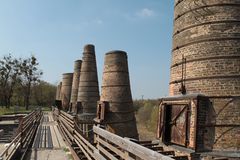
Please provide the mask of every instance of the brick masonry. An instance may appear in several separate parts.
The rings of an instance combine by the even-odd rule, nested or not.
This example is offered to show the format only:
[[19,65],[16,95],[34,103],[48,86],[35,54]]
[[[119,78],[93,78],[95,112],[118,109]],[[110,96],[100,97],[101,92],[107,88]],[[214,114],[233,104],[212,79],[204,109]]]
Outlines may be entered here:
[[[184,75],[187,93],[201,93],[214,98],[211,99],[216,115],[216,125],[220,125],[215,128],[215,139],[213,149],[216,150],[224,150],[229,151],[240,150],[240,94],[240,11],[240,0],[175,0],[174,26],[173,37],[173,44],[171,70],[170,85],[170,95],[175,95],[180,94],[179,89],[181,85],[182,77],[182,65],[186,66],[186,71],[184,68]],[[186,59],[186,64],[181,62],[183,54]]]
[[61,98],[63,110],[68,111],[69,107],[69,106],[71,95],[72,82],[73,78],[73,73],[64,73],[62,76],[62,84],[60,96]]

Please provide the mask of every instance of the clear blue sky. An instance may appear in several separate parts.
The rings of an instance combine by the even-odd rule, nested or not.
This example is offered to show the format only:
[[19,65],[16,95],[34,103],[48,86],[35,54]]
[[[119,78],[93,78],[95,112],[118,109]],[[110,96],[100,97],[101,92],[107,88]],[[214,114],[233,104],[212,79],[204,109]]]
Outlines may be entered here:
[[73,62],[77,59],[81,59],[82,55],[82,49],[84,45],[90,43],[95,45],[96,49],[98,71],[100,86],[102,77],[104,58],[104,54],[111,50],[125,50],[128,54],[132,93],[134,98],[141,98],[141,94],[146,98],[159,98],[168,94],[169,73],[172,41],[173,9],[173,0],[0,0],[0,53],[1,57],[11,52],[15,57],[27,57],[33,54],[37,57],[40,63],[40,67],[44,73],[42,79],[51,83],[56,84],[61,78],[61,74],[65,72],[73,72]]

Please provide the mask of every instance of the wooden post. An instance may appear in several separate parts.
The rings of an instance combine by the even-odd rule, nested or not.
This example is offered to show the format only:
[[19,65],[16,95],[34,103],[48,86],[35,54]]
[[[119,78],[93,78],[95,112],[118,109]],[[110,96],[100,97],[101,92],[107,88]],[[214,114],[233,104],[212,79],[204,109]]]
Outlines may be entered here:
[[78,132],[76,131],[77,127],[77,117],[75,116],[73,116],[74,126],[73,131],[72,135],[73,133],[73,142],[75,142],[75,132]]

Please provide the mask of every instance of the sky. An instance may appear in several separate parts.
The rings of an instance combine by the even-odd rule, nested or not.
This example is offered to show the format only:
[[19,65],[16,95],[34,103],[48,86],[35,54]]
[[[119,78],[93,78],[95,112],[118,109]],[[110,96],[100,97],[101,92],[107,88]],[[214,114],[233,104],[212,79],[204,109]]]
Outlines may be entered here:
[[132,94],[134,99],[141,99],[143,94],[145,99],[150,98],[159,98],[168,95],[170,64],[172,41],[174,0],[0,0],[0,56],[2,57],[10,53],[15,57],[28,57],[32,54],[36,56],[40,64],[40,69],[44,72],[42,79],[53,84],[57,84],[61,79],[62,73],[73,72],[74,61],[82,58],[83,46],[86,44],[94,44],[96,53],[97,61],[99,84],[101,86],[104,58],[105,53],[112,50],[122,50],[128,52],[128,58],[131,86]]

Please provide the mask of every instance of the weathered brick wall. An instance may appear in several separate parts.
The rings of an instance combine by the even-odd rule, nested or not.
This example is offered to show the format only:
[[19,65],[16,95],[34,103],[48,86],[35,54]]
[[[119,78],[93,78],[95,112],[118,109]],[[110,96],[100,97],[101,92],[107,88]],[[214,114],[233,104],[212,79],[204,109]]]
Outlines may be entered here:
[[61,100],[61,96],[60,98],[61,95],[61,92],[62,82],[61,82],[57,85],[56,96],[56,100]]
[[[170,90],[170,95],[175,95],[180,94],[179,90],[182,79],[182,54],[186,59],[186,71],[184,71],[186,82],[185,80],[187,93],[201,93],[210,96],[216,96],[215,99],[212,99],[214,108],[216,113],[216,125],[222,125],[215,128],[215,140],[214,149],[239,150],[240,140],[235,140],[240,137],[240,105],[239,101],[240,91],[240,12],[240,0],[175,0],[174,26],[173,39],[172,62],[171,67]],[[226,98],[221,99],[224,95]]]
[[73,73],[64,73],[62,76],[62,80],[61,95],[62,106],[65,111],[67,111],[69,108],[69,106],[71,95],[72,82],[73,78]]
[[77,101],[78,93],[79,83],[80,77],[81,65],[82,61],[80,60],[76,60],[74,63],[74,70],[73,77],[72,88],[71,92],[70,107],[70,111],[76,113],[77,113]]
[[191,148],[195,148],[196,144],[195,140],[196,138],[196,129],[194,128],[198,127],[196,125],[196,116],[197,112],[196,114],[197,108],[196,103],[193,102],[195,101],[191,101],[190,114],[191,112],[190,117],[189,136],[189,147]]

